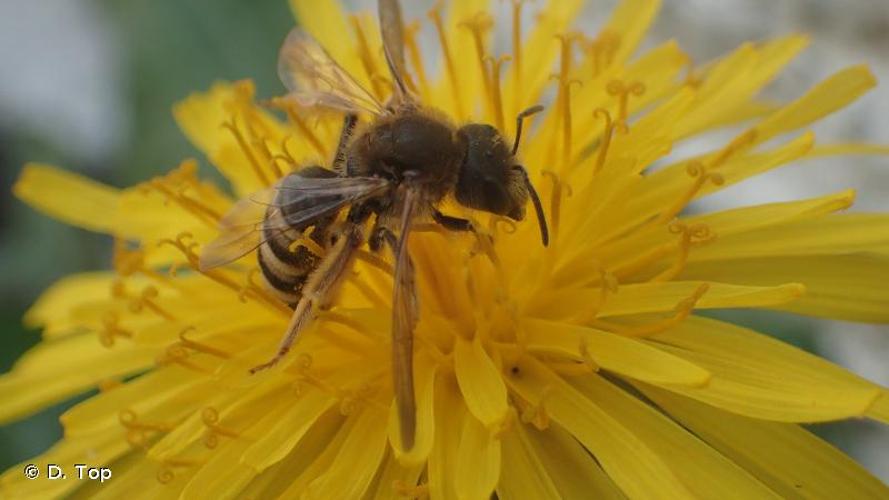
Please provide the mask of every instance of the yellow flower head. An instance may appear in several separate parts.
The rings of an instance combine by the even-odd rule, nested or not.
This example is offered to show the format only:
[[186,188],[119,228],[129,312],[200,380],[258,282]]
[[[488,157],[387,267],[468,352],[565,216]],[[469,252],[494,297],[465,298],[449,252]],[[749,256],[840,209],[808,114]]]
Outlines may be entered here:
[[[415,95],[456,123],[488,122],[512,139],[518,112],[542,101],[549,106],[529,124],[518,155],[541,195],[552,235],[544,248],[533,216],[519,222],[446,203],[441,211],[471,219],[477,234],[449,233],[418,220],[410,242],[421,308],[413,346],[417,436],[413,448],[401,446],[392,388],[390,330],[392,276],[389,256],[362,249],[328,309],[319,311],[280,366],[250,376],[248,370],[273,356],[292,311],[263,285],[254,253],[223,267],[200,271],[199,256],[232,204],[304,165],[330,164],[343,117],[294,107],[293,101],[272,100],[281,114],[257,103],[251,82],[221,83],[176,105],[174,114],[183,131],[231,183],[232,194],[198,178],[195,160],[133,188],[114,189],[44,165],[28,164],[14,190],[19,197],[53,217],[115,237],[114,271],[74,275],[52,286],[24,318],[43,329],[43,341],[0,379],[0,420],[10,421],[95,387],[100,392],[63,414],[64,440],[28,463],[111,466],[114,478],[101,485],[72,481],[27,480],[16,465],[0,478],[3,498],[121,496],[203,498],[491,498],[644,498],[887,497],[889,490],[859,466],[797,424],[862,417],[889,424],[889,392],[830,363],[747,329],[693,314],[698,309],[765,308],[854,321],[889,322],[887,215],[836,213],[852,205],[853,192],[696,215],[684,210],[692,201],[789,162],[836,154],[886,153],[885,148],[857,145],[816,146],[809,125],[851,102],[875,84],[867,68],[850,66],[777,108],[758,101],[757,94],[807,43],[799,35],[746,45],[705,67],[694,67],[673,41],[633,56],[659,5],[657,0],[624,0],[597,36],[571,31],[581,0],[553,0],[543,7],[514,0],[511,19],[494,19],[487,1],[452,0],[405,30],[406,55]],[[301,23],[359,83],[384,102],[391,87],[373,14],[347,15],[336,2],[290,1]],[[726,125],[742,128],[735,138],[716,150],[670,163],[658,161],[685,139]],[[417,38],[420,27],[436,35],[443,59],[437,68],[421,57]],[[510,55],[491,53],[494,29],[512,30]],[[520,23],[525,9],[540,10],[531,26]]]

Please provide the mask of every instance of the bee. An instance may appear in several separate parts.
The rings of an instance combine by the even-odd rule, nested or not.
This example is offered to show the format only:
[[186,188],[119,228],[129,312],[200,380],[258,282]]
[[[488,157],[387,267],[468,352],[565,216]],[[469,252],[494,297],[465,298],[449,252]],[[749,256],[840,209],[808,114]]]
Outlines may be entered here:
[[[385,57],[393,82],[393,95],[383,104],[346,72],[313,37],[296,28],[287,36],[279,55],[279,74],[291,97],[303,106],[338,110],[346,115],[332,170],[313,165],[289,174],[272,187],[237,203],[220,223],[220,236],[203,250],[200,263],[202,270],[229,263],[258,248],[258,261],[263,278],[278,297],[294,309],[275,356],[250,372],[271,368],[286,355],[317,309],[326,307],[358,251],[365,243],[373,253],[389,249],[395,257],[391,330],[393,384],[402,444],[407,450],[413,447],[416,422],[413,374],[413,332],[418,319],[419,307],[408,243],[413,223],[428,218],[450,231],[473,231],[471,221],[441,213],[437,207],[449,195],[463,206],[521,221],[529,199],[535,209],[543,246],[548,244],[548,232],[543,207],[524,167],[516,159],[524,118],[543,109],[537,105],[518,114],[516,135],[511,149],[495,126],[478,122],[456,127],[438,110],[421,105],[411,92],[405,65],[401,9],[397,0],[379,0],[378,9]],[[356,133],[359,115],[369,115],[372,119]],[[312,245],[321,249],[321,256],[308,250]]]

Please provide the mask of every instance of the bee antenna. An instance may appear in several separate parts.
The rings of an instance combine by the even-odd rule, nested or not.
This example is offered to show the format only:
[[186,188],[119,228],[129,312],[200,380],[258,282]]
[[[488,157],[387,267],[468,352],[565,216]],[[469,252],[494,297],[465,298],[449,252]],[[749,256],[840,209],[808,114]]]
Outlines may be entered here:
[[523,122],[524,118],[531,116],[544,110],[544,106],[540,105],[535,105],[520,112],[517,116],[516,134],[512,151],[512,155],[516,154],[519,146],[523,128]]
[[[542,204],[538,195],[532,184],[525,168],[520,165],[516,165],[512,169],[520,171],[532,202],[534,206],[540,230],[542,242],[545,247],[548,246],[549,238],[549,234],[545,215]],[[539,106],[542,110],[542,106]]]

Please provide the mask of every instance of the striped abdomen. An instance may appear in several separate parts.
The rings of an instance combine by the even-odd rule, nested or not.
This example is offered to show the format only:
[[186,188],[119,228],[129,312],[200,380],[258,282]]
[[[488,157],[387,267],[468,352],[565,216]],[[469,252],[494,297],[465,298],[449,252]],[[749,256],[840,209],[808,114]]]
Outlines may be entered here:
[[[281,190],[277,193],[273,202],[267,209],[262,235],[264,242],[260,245],[258,255],[259,268],[268,287],[278,298],[292,307],[299,301],[302,288],[311,272],[317,268],[322,258],[311,251],[303,244],[294,245],[308,228],[312,227],[310,239],[322,248],[326,248],[328,242],[329,228],[336,215],[329,216],[297,226],[289,226],[286,221],[287,215],[302,209],[307,201],[294,202],[292,191]],[[334,172],[316,166],[305,168],[294,174],[303,177],[316,178],[337,177]]]

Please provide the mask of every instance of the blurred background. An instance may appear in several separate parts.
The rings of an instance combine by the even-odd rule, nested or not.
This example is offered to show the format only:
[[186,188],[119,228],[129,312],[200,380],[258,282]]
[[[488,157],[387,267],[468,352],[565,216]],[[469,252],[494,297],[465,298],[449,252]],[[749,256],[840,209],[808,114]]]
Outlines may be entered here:
[[[17,357],[37,341],[39,332],[25,330],[20,318],[42,289],[69,272],[109,268],[111,239],[75,229],[41,216],[11,196],[11,186],[25,161],[50,162],[120,187],[155,176],[177,165],[181,159],[198,154],[178,131],[170,111],[173,103],[220,80],[255,79],[260,97],[281,94],[275,71],[277,48],[294,22],[285,0],[127,0],[0,0],[0,193],[0,373],[8,370]],[[649,45],[675,37],[697,63],[712,59],[749,39],[758,40],[792,32],[811,33],[814,43],[766,93],[767,97],[786,100],[797,96],[816,81],[845,66],[867,62],[884,85],[814,129],[821,142],[858,140],[889,145],[889,2],[880,0],[667,0],[649,38]],[[709,209],[814,196],[848,187],[860,190],[855,210],[889,210],[889,158],[856,157],[788,166],[703,201],[700,207]],[[811,320],[782,314],[727,312],[720,315],[778,337],[845,366],[874,381],[889,386],[889,327]],[[812,429],[857,459],[889,483],[889,430],[866,421],[816,426]],[[44,450],[61,436],[57,417],[72,401],[0,429],[0,471]],[[591,0],[579,27],[590,34],[602,22],[616,0]],[[409,2],[408,19],[417,18],[432,2]],[[353,0],[350,4],[363,9],[373,9],[373,2]],[[205,176],[215,174],[203,164]],[[494,2],[506,10],[508,2]]]

